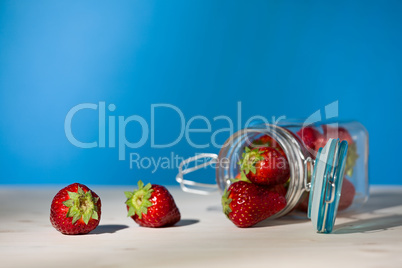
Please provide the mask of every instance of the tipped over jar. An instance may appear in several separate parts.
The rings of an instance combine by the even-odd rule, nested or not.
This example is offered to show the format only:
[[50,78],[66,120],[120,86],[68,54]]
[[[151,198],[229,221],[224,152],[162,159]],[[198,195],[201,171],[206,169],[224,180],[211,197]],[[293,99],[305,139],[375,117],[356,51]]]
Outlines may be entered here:
[[369,153],[368,132],[361,123],[355,121],[337,122],[322,122],[306,125],[303,120],[283,122],[277,125],[269,124],[261,124],[241,130],[230,136],[220,150],[219,155],[209,154],[200,155],[184,163],[187,164],[201,157],[210,158],[209,162],[186,170],[181,165],[177,179],[184,190],[205,194],[214,189],[212,185],[193,182],[183,179],[184,175],[214,162],[216,169],[216,183],[222,193],[238,180],[241,180],[266,187],[274,187],[284,194],[287,204],[279,211],[269,217],[276,218],[286,215],[294,210],[308,211],[308,216],[316,221],[314,224],[319,232],[331,232],[337,211],[357,209],[367,201],[369,193],[368,170],[368,157]]

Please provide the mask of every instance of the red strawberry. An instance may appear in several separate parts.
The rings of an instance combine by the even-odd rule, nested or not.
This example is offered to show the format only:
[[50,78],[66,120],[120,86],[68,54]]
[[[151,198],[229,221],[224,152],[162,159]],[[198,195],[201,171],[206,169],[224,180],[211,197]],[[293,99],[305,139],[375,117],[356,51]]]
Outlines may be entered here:
[[349,179],[344,178],[342,185],[341,194],[340,200],[339,201],[338,210],[344,210],[351,206],[351,205],[353,202],[355,195],[355,188],[351,181],[347,180]]
[[273,191],[280,194],[280,195],[285,196],[286,196],[287,191],[286,187],[282,184],[280,184],[278,185],[272,186],[271,189]]
[[229,188],[223,193],[222,200],[223,211],[228,218],[238,227],[249,227],[254,225],[261,221],[266,219],[282,210],[286,205],[286,199],[282,194],[278,193],[267,187],[254,184],[242,181],[237,181],[229,186]]
[[352,137],[348,131],[348,130],[343,127],[331,127],[327,125],[322,126],[324,134],[327,139],[332,138],[337,139],[335,138],[339,138],[341,142],[343,140],[348,142],[348,151],[345,170],[345,174],[350,177],[354,176],[353,175],[353,170],[357,160],[359,156],[357,152],[357,147]]
[[320,147],[324,147],[327,141],[327,140],[324,135],[319,132],[318,130],[313,127],[304,127],[297,132],[297,134],[302,140],[305,146],[308,148],[310,153],[315,157]]
[[323,132],[326,139],[332,138],[334,139],[339,138],[341,142],[342,141],[344,140],[348,142],[349,145],[353,143],[354,143],[353,139],[350,134],[345,128],[341,127],[337,128],[338,127],[331,127],[328,125],[322,125]]
[[[355,188],[353,184],[346,178],[344,178],[342,185],[341,194],[338,207],[338,211],[344,210],[348,208],[352,203],[355,195]],[[301,198],[298,206],[297,209],[301,211],[307,212],[308,208],[309,197],[309,193],[304,193]]]
[[74,183],[60,190],[54,197],[51,205],[50,220],[54,228],[64,234],[83,234],[88,233],[96,228],[100,222],[101,214],[101,201],[98,195],[86,186],[78,183]]
[[308,210],[309,196],[309,192],[304,192],[301,197],[299,203],[296,208],[296,209],[300,211],[307,212]]
[[261,136],[258,140],[262,143],[260,144],[266,144],[266,146],[272,146],[274,142],[275,143],[277,142],[271,137],[267,135],[265,135]]
[[275,149],[270,147],[263,147],[256,149],[252,150],[246,146],[245,151],[242,156],[242,159],[239,163],[241,169],[249,180],[254,183],[264,185],[270,185],[283,184],[289,179],[290,173],[289,165],[287,159]]
[[250,149],[256,148],[267,147],[272,147],[274,148],[284,156],[286,157],[286,155],[283,150],[282,148],[276,140],[271,137],[267,135],[264,135],[259,138],[253,141],[251,145],[250,144]]
[[140,226],[149,227],[157,227],[172,226],[180,220],[181,216],[179,211],[172,196],[167,189],[163,186],[151,184],[149,182],[145,187],[142,181],[138,181],[138,190],[134,190],[133,192],[125,192],[127,199],[126,203],[128,212],[128,216],[133,218]]
[[[284,196],[286,195],[287,191],[287,189],[284,184],[277,184],[279,185],[275,185],[270,187],[268,187],[272,190]],[[248,178],[243,175],[245,173],[239,173],[235,176],[235,180],[233,181],[237,181],[241,180],[247,182],[251,182],[247,179]]]

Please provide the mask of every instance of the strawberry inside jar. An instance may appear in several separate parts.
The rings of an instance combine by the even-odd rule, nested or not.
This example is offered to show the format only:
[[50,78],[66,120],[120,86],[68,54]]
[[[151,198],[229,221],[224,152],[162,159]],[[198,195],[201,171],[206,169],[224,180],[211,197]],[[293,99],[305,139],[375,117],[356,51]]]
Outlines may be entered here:
[[[235,178],[239,180],[246,181],[260,185],[270,186],[277,189],[285,195],[289,185],[290,173],[288,161],[283,149],[275,139],[268,135],[262,135],[253,140],[246,148],[239,163],[241,171]],[[354,184],[347,178],[353,176],[353,171],[358,155],[356,151],[356,145],[351,135],[345,127],[335,127],[324,124],[319,127],[309,126],[300,128],[295,134],[302,142],[309,152],[313,160],[315,160],[317,153],[320,148],[324,147],[330,138],[344,140],[348,142],[349,148],[346,164],[344,181],[342,187],[338,210],[345,210],[351,206],[356,192]],[[302,196],[299,203],[296,207],[297,210],[307,212],[309,197],[309,192],[305,192]]]
[[[348,153],[345,170],[345,175],[342,186],[338,209],[339,211],[345,210],[351,206],[356,193],[355,185],[347,178],[353,177],[353,170],[358,157],[356,144],[348,130],[344,127],[335,127],[325,124],[318,127],[310,126],[302,128],[297,132],[297,134],[311,153],[312,158],[315,159],[318,150],[326,144],[330,138],[348,142]],[[307,192],[302,196],[301,201],[297,207],[298,210],[307,212],[309,196]]]

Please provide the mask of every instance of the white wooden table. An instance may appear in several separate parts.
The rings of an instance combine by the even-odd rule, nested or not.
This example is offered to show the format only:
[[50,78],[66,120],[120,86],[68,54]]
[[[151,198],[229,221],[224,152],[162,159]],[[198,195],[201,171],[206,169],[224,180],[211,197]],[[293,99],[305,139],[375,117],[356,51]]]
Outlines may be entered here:
[[181,192],[179,188],[170,188],[182,215],[182,221],[175,227],[156,229],[139,227],[132,219],[126,217],[125,198],[123,192],[134,187],[97,186],[87,185],[99,194],[102,200],[102,218],[99,227],[90,234],[75,236],[62,235],[53,228],[49,221],[49,211],[52,198],[61,187],[0,186],[0,267],[71,267],[209,267],[385,267],[402,267],[402,186],[372,187],[370,201],[358,214],[338,216],[333,234],[318,234],[313,231],[312,224],[301,214],[293,214],[280,219],[265,222],[253,228],[241,229],[234,226],[221,211],[220,199],[219,195],[201,196]]

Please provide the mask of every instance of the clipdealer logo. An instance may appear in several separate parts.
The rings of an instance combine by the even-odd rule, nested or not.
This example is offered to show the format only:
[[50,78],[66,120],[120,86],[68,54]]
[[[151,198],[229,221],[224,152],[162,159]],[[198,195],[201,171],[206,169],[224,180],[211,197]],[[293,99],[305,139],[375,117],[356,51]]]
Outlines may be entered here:
[[[242,123],[242,106],[241,102],[237,102],[237,117],[235,123],[228,115],[218,115],[210,119],[205,116],[198,115],[187,118],[179,107],[171,104],[163,103],[150,105],[150,122],[147,122],[142,116],[134,114],[127,117],[120,115],[115,115],[116,105],[112,103],[106,106],[106,102],[102,101],[97,104],[93,103],[85,103],[79,104],[70,109],[66,116],[64,124],[65,135],[71,144],[79,148],[87,149],[94,148],[118,148],[118,160],[126,160],[126,148],[135,149],[145,145],[149,140],[151,148],[166,148],[173,147],[184,138],[192,148],[199,149],[213,147],[220,149],[223,144],[218,144],[215,137],[220,133],[227,132],[228,137],[236,131],[254,124],[255,122],[264,123],[268,123],[268,119],[260,115],[253,116],[247,119],[244,125]],[[166,109],[175,112],[178,116],[175,120],[180,120],[180,132],[176,139],[168,143],[158,145],[155,141],[155,119],[158,113],[166,112]],[[97,115],[98,125],[98,139],[95,141],[87,142],[78,140],[74,135],[72,124],[75,116],[79,116],[79,113],[84,110],[92,110],[97,111]],[[126,136],[126,129],[129,124],[136,124],[140,126],[141,130],[140,140],[133,141]],[[206,144],[195,144],[190,136],[194,133],[203,133],[210,136],[210,142]],[[218,121],[225,122],[228,127],[212,131],[213,123]],[[192,125],[197,121],[205,123],[206,128],[193,128]],[[277,119],[273,116],[271,122],[277,123],[287,117],[282,116]],[[108,139],[106,142],[106,131],[108,134]]]
[[[242,102],[237,102],[236,116],[235,120],[226,115],[217,115],[211,119],[202,115],[198,115],[187,118],[178,106],[166,103],[150,104],[150,122],[140,115],[134,114],[126,117],[122,115],[116,115],[117,106],[112,103],[106,105],[105,100],[98,103],[81,103],[71,108],[66,115],[64,125],[65,134],[69,142],[76,147],[84,149],[103,148],[118,148],[118,160],[122,161],[126,160],[127,153],[127,149],[136,149],[141,147],[150,142],[150,148],[169,148],[174,146],[179,143],[184,138],[189,146],[195,149],[214,148],[221,149],[223,145],[217,143],[217,135],[221,133],[227,133],[226,136],[229,137],[239,130],[258,124],[262,124],[278,125],[280,121],[286,120],[286,116],[281,116],[277,118],[273,116],[270,122],[266,117],[259,115],[250,116],[243,125],[242,112]],[[72,128],[72,123],[75,117],[84,110],[92,110],[97,112],[92,120],[98,120],[98,135],[97,140],[88,142],[77,139]],[[167,143],[158,144],[155,140],[155,124],[157,116],[169,110],[174,112],[178,115],[171,120],[180,120],[180,133],[175,139]],[[144,169],[153,168],[152,174],[159,168],[177,168],[177,165],[184,159],[171,152],[169,156],[160,157],[156,159],[152,156],[142,156],[135,152],[129,152],[130,166],[131,170],[134,166]],[[306,119],[303,124],[303,127],[317,123],[323,120],[338,117],[338,100],[325,106],[325,118],[322,118],[322,113],[319,109]],[[139,140],[134,141],[132,137],[127,137],[126,128],[130,125],[136,125],[140,127],[141,131]],[[208,136],[210,142],[203,144],[196,144],[192,139],[193,133],[202,133]],[[212,131],[214,123],[219,121],[224,123],[228,127],[217,129]],[[204,123],[205,128],[194,128],[193,124],[198,121]],[[269,125],[265,126],[269,129]]]

